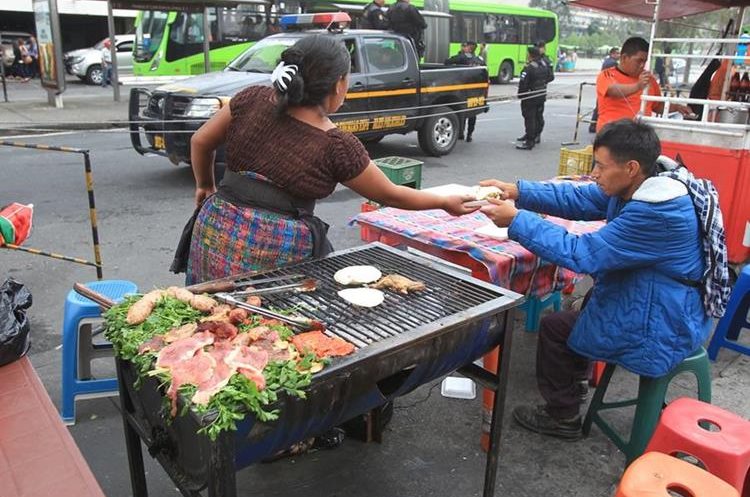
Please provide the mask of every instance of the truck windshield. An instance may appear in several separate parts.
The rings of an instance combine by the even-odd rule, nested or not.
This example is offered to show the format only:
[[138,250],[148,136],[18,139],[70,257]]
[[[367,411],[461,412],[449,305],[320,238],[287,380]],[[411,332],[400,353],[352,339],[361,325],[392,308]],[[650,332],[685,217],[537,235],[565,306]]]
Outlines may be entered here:
[[266,73],[271,73],[278,63],[282,52],[288,47],[294,44],[299,38],[268,38],[257,43],[236,58],[227,66],[227,70]]
[[136,30],[136,42],[134,54],[134,60],[141,62],[146,62],[152,59],[159,47],[167,25],[168,12],[164,11],[144,11],[142,15],[141,21]]

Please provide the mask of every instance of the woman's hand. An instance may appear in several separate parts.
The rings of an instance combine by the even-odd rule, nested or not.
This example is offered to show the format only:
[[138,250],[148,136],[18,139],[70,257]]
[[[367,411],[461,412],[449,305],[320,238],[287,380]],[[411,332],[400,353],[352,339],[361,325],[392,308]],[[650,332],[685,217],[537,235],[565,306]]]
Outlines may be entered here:
[[508,183],[504,182],[494,179],[487,179],[479,182],[479,186],[493,186],[498,188],[504,192],[500,195],[502,200],[517,200],[519,194],[517,185],[514,183]]
[[476,200],[472,196],[462,195],[463,196],[455,195],[444,197],[444,201],[442,209],[454,216],[460,216],[474,212],[479,209],[479,206],[467,206],[465,202],[471,202]]
[[200,187],[196,188],[195,197],[196,207],[200,206],[205,200],[209,196],[216,192],[216,186],[211,186],[203,188]]
[[481,207],[481,212],[487,216],[497,227],[508,227],[512,222],[518,212],[518,210],[512,203],[491,198],[487,200],[492,204]]

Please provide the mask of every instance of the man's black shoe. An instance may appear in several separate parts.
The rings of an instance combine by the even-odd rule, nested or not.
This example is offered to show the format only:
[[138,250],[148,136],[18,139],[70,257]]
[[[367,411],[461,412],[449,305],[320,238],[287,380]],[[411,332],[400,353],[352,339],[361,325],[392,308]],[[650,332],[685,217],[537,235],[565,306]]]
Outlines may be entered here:
[[472,142],[473,138],[472,140],[472,134],[471,136],[470,134],[466,136],[466,140],[465,140],[468,144],[468,142]]
[[539,137],[538,135],[535,139],[535,144],[539,144],[541,141],[540,135]]
[[521,150],[532,150],[534,145],[531,143],[527,142],[523,142],[523,143],[516,144],[515,148]]
[[525,133],[523,136],[516,138],[516,141],[521,142],[526,142],[527,138],[527,136]]
[[547,413],[544,405],[537,406],[522,406],[516,407],[513,411],[513,417],[518,424],[531,431],[545,435],[552,436],[571,441],[577,440],[582,438],[582,423],[580,414],[568,419],[558,419],[554,418]]

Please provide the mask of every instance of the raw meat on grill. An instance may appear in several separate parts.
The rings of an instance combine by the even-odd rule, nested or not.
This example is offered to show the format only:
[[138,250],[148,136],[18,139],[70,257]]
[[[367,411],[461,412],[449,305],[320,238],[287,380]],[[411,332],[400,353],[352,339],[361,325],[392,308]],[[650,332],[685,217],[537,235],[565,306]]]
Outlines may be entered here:
[[162,336],[158,335],[153,337],[139,346],[138,351],[139,354],[144,354],[150,352],[157,352],[161,350],[166,344]]
[[177,412],[177,399],[179,388],[185,384],[200,385],[210,380],[213,375],[217,365],[216,360],[212,355],[205,353],[200,347],[192,356],[179,362],[172,364],[170,368],[171,382],[166,395],[171,399],[171,414],[174,418]]
[[412,280],[398,274],[389,274],[381,279],[371,286],[371,288],[382,289],[389,289],[403,294],[407,294],[410,292],[421,291],[426,288],[424,282]]
[[292,343],[300,353],[310,352],[315,354],[318,359],[330,357],[347,355],[355,351],[354,345],[338,337],[329,337],[317,330],[296,335],[291,339]]
[[225,362],[238,369],[238,371],[250,380],[254,382],[259,391],[265,388],[265,378],[262,373],[269,360],[269,354],[265,351],[255,347],[239,346],[235,346],[233,350],[225,358]]
[[234,350],[230,342],[221,342],[215,345],[209,353],[217,363],[209,378],[197,385],[198,389],[191,399],[193,403],[200,405],[206,405],[210,401],[211,397],[227,385],[232,375],[235,373],[236,369],[226,362],[226,358]]
[[161,350],[158,354],[156,364],[157,368],[170,368],[174,365],[182,361],[189,359],[195,355],[196,351],[214,342],[214,335],[209,332],[199,332],[190,337],[174,342]]
[[194,308],[202,312],[211,312],[214,307],[218,305],[217,301],[212,298],[205,295],[195,295],[189,304]]
[[235,308],[237,309],[232,309],[229,313],[228,318],[230,323],[237,325],[241,323],[248,318],[249,313],[244,309]]
[[256,306],[261,306],[262,302],[260,296],[252,295],[246,298],[245,302],[248,304]]
[[238,333],[238,328],[228,322],[220,321],[210,321],[206,322],[201,322],[197,327],[197,331],[207,331],[213,334],[217,340],[232,340]]
[[198,325],[194,323],[189,323],[179,327],[174,328],[162,336],[163,341],[166,343],[171,343],[191,336],[197,331]]

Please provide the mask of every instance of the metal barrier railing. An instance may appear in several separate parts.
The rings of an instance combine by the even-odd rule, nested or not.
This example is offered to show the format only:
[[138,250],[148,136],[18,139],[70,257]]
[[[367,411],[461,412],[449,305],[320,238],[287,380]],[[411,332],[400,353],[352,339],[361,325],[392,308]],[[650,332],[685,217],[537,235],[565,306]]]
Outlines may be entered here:
[[41,255],[61,260],[96,267],[97,279],[101,280],[103,278],[102,263],[100,250],[92,171],[89,150],[70,147],[23,143],[10,141],[0,141],[0,146],[5,146],[38,150],[82,154],[84,159],[85,178],[88,197],[89,211],[89,218],[91,227],[94,255],[94,262],[88,261],[80,258],[67,256],[34,248],[24,247],[12,244],[7,244],[0,247],[9,249],[22,251],[37,255]]

